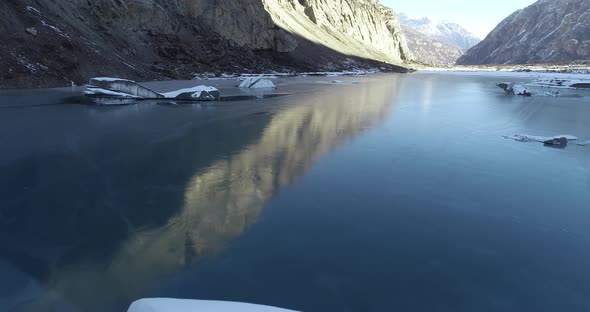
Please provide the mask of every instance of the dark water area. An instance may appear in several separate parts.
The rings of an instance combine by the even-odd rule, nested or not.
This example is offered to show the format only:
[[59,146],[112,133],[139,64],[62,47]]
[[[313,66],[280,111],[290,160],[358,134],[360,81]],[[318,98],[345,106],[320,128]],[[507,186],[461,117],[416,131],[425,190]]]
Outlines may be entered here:
[[[564,150],[505,139],[504,135],[523,134],[546,136],[568,134],[590,141],[590,91],[557,97],[519,97],[506,95],[494,85],[506,77],[438,74],[392,75],[335,78],[344,83],[331,83],[331,77],[278,79],[277,92],[290,95],[264,99],[181,105],[147,103],[125,106],[92,106],[75,103],[80,89],[0,91],[0,312],[49,311],[125,311],[131,302],[142,297],[169,297],[250,302],[307,311],[590,311],[590,147],[570,143]],[[195,82],[168,82],[149,85],[164,91],[185,86]],[[211,81],[223,91],[234,92],[229,83]]]

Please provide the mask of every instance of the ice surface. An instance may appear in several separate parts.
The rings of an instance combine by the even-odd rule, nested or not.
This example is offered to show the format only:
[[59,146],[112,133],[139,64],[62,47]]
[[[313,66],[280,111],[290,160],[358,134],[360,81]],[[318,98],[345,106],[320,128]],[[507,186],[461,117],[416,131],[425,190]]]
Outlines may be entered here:
[[182,89],[165,93],[162,93],[163,96],[167,98],[175,98],[181,94],[186,93],[193,93],[192,96],[194,98],[198,98],[200,97],[202,92],[211,92],[218,91],[218,89],[214,87],[200,85],[195,87]]
[[504,136],[504,138],[509,139],[510,139],[521,142],[542,142],[540,143],[554,139],[558,139],[564,137],[569,141],[579,140],[576,136],[570,135],[559,135],[548,137],[538,136],[523,134],[513,134],[515,135],[510,135]]
[[267,79],[263,79],[261,75],[257,77],[250,77],[245,79],[239,86],[241,88],[275,88],[275,86],[273,82]]
[[195,300],[160,298],[154,298],[150,299],[141,299],[132,303],[127,312],[295,312],[292,310],[288,310],[280,308],[244,303],[220,301]]
[[576,144],[580,146],[590,146],[590,141],[587,141],[583,142],[577,142]]

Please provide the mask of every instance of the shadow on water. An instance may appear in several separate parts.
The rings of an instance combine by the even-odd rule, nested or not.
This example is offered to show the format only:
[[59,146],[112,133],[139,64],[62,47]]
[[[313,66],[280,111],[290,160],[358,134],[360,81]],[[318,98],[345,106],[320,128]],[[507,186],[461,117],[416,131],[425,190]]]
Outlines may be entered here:
[[[307,172],[320,157],[384,118],[390,110],[397,92],[396,75],[359,85],[330,87],[322,92],[247,103],[242,107],[228,106],[202,110],[177,110],[157,105],[101,109],[76,106],[77,112],[61,124],[53,124],[57,118],[45,117],[63,112],[51,106],[32,114],[23,109],[12,113],[30,115],[22,121],[34,122],[39,118],[41,128],[48,127],[46,135],[26,131],[22,140],[36,142],[36,146],[23,146],[16,140],[4,138],[4,143],[14,146],[13,153],[1,160],[0,187],[3,191],[0,201],[0,272],[10,272],[11,279],[0,281],[0,304],[14,311],[121,311],[133,300],[145,294],[179,270],[213,256],[255,223],[264,205],[273,195]],[[5,123],[7,132],[15,124]]]

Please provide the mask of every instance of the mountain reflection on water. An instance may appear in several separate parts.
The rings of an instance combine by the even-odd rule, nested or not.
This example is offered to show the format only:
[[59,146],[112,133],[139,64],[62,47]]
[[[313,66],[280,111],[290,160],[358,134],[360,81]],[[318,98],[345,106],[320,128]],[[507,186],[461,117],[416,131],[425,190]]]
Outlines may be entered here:
[[[157,106],[144,108],[133,106],[96,111],[89,107],[67,107],[80,113],[69,120],[86,118],[87,122],[67,130],[70,121],[55,126],[66,132],[81,132],[73,145],[70,136],[56,136],[52,148],[41,150],[22,148],[22,154],[1,165],[0,187],[7,192],[0,197],[0,271],[10,278],[0,281],[0,304],[12,311],[49,311],[53,309],[77,311],[100,311],[121,310],[133,300],[145,294],[176,272],[214,255],[256,222],[266,202],[277,192],[308,171],[320,157],[382,119],[390,110],[397,92],[397,77],[393,75],[351,86],[327,86],[319,91],[277,99],[239,103],[205,112]],[[273,112],[264,114],[242,114],[242,105],[270,108]],[[30,114],[46,121],[48,115],[62,113],[61,109],[41,107],[42,113]],[[187,115],[206,114],[207,118],[195,123]],[[95,132],[101,132],[106,123],[108,136],[96,138]],[[158,116],[169,121],[159,123]],[[146,130],[151,124],[157,131]],[[24,109],[15,114],[29,114]]]

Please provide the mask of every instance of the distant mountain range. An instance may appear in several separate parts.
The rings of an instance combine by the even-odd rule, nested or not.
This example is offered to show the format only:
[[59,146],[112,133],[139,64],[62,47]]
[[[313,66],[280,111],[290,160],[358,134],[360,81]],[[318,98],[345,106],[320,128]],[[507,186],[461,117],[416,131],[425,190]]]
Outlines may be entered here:
[[408,47],[412,53],[415,61],[430,65],[454,65],[456,61],[464,52],[464,51],[456,47],[431,39],[426,35],[407,26],[402,26],[402,30],[405,34]]
[[540,0],[532,5],[515,12],[504,20],[481,42],[466,52],[456,63],[468,65],[479,64],[514,64],[567,63],[579,60],[590,60],[590,0]]
[[481,41],[477,36],[468,31],[458,24],[446,21],[438,22],[426,17],[414,18],[400,12],[399,17],[402,26],[402,30],[406,36],[409,49],[414,55],[415,60],[424,63],[434,65],[451,65],[468,49],[472,47]]

